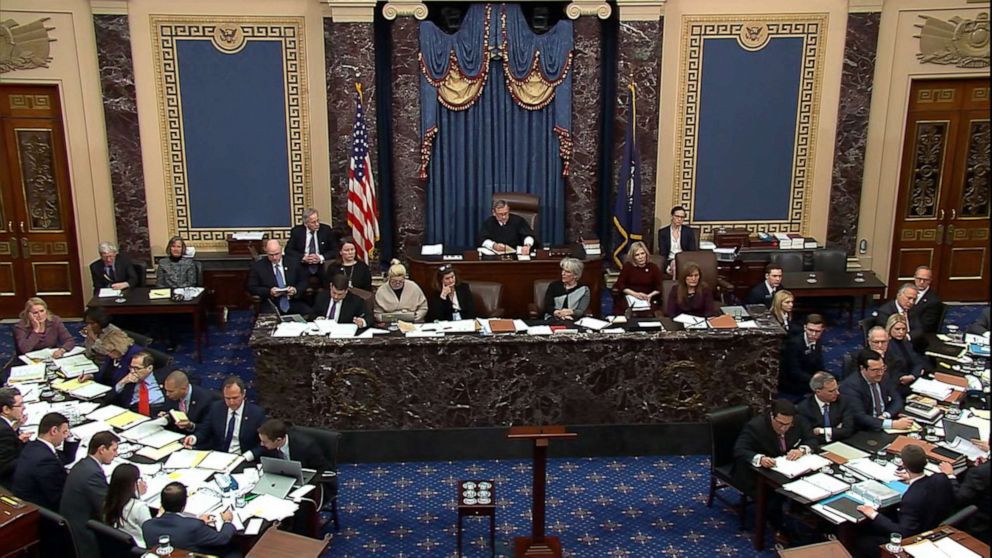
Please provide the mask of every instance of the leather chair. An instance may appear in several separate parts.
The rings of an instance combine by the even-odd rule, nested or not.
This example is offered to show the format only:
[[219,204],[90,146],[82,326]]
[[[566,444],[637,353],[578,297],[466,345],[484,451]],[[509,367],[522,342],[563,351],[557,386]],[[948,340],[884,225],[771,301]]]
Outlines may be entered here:
[[324,508],[330,504],[331,517],[336,531],[340,526],[337,506],[339,485],[337,476],[338,450],[341,434],[338,432],[324,429],[300,426],[295,426],[299,431],[308,435],[315,440],[328,460],[331,464],[331,469],[324,471],[322,477],[319,481],[323,489]]
[[847,268],[847,256],[846,252],[841,250],[830,249],[817,251],[813,253],[813,271],[839,272],[844,272]]
[[107,525],[101,522],[92,519],[87,521],[86,525],[95,535],[99,551],[99,555],[103,558],[127,558],[144,555],[145,549],[136,546],[133,539],[130,535],[119,529]]
[[528,312],[530,319],[543,319],[545,313],[544,302],[545,295],[549,285],[555,281],[554,279],[541,279],[535,281],[533,284],[534,301],[528,305]]
[[978,512],[977,505],[971,504],[954,513],[950,516],[940,522],[939,526],[945,526],[960,527],[972,516]]
[[537,234],[539,222],[538,218],[540,209],[540,197],[533,194],[514,192],[495,192],[492,197],[492,202],[502,199],[510,205],[511,213],[523,217],[532,230]]
[[858,351],[844,353],[842,356],[842,365],[838,379],[837,379],[839,383],[849,376],[859,372],[859,366],[857,360],[857,355]]
[[[724,293],[733,293],[734,287],[730,282],[719,276],[716,254],[711,251],[688,251],[677,253],[675,260],[675,264],[678,275],[681,280],[686,264],[692,262],[699,266],[701,273],[701,281],[706,282],[712,290],[714,299],[722,302]],[[663,286],[666,298],[670,289]]]
[[121,330],[134,341],[135,345],[136,344],[143,347],[149,347],[153,342],[153,338],[149,336],[128,330]]
[[137,274],[138,281],[135,287],[147,287],[147,263],[143,261],[132,260],[132,265],[135,270]]
[[[706,418],[710,426],[711,439],[710,480],[709,494],[707,500],[707,507],[711,507],[714,496],[732,508],[738,513],[741,529],[744,529],[745,513],[748,497],[733,481],[734,451],[734,446],[739,435],[743,428],[752,416],[750,406],[740,405],[707,413]],[[730,487],[740,492],[740,500],[736,503],[724,498],[717,490]]]
[[79,555],[76,543],[67,521],[63,516],[42,506],[37,506],[41,518],[40,531],[43,535],[40,542],[41,557],[75,558]]
[[367,324],[372,324],[374,320],[374,292],[352,287],[348,290],[363,300],[365,307]]
[[784,272],[788,272],[803,271],[804,268],[803,257],[801,253],[794,253],[786,252],[784,253],[776,253],[771,256],[771,262],[779,264],[782,268]]
[[477,315],[486,318],[498,318],[503,316],[505,310],[501,307],[503,286],[502,283],[482,281],[463,281],[468,286],[472,293]]

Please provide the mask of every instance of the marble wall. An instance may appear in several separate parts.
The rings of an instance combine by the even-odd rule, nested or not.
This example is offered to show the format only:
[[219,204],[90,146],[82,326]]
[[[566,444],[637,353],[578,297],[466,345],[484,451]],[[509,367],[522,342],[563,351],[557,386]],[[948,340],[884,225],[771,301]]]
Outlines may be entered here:
[[328,107],[329,153],[332,200],[332,221],[335,228],[347,228],[348,171],[350,166],[353,128],[356,111],[356,91],[354,85],[357,79],[362,85],[366,123],[368,129],[369,145],[374,177],[379,178],[377,150],[374,29],[372,23],[340,23],[324,18],[325,68]]
[[[654,252],[654,236],[655,194],[657,177],[659,105],[663,21],[620,21],[617,102],[614,122],[613,173],[611,181],[614,191],[610,198],[612,210],[623,150],[626,128],[631,115],[627,100],[627,87],[632,80],[636,87],[636,141],[640,157],[642,234],[646,244]],[[661,208],[666,215],[669,208]]]
[[602,87],[601,78],[602,50],[601,46],[603,21],[594,17],[581,17],[573,22],[574,52],[572,64],[573,80],[572,115],[572,130],[573,150],[570,175],[566,180],[565,206],[566,241],[570,242],[595,234],[600,172],[598,167],[601,142],[600,132]]
[[391,72],[393,88],[392,109],[392,125],[393,179],[395,216],[396,244],[402,258],[404,246],[422,244],[424,239],[425,217],[423,210],[426,198],[425,184],[419,180],[420,152],[420,110],[419,87],[420,73],[418,56],[419,50],[419,21],[411,17],[400,17],[392,22],[390,31],[392,43],[391,58]]
[[827,247],[843,249],[850,255],[855,254],[857,242],[857,226],[859,216],[867,132],[880,19],[880,13],[849,13],[846,41],[832,176],[827,237]]
[[[93,15],[106,124],[117,239],[120,249],[135,258],[150,261],[151,253],[140,141],[128,18],[126,15]],[[96,257],[96,247],[82,246],[82,254]]]

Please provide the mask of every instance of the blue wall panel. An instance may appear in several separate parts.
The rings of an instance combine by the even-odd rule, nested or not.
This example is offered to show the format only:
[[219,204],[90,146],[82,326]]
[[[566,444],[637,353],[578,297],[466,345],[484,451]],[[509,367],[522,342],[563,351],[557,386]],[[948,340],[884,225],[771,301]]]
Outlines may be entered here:
[[179,40],[177,47],[191,221],[192,228],[243,228],[288,227],[292,224],[287,147],[286,112],[282,44],[276,41],[248,41],[243,50],[235,54],[226,54],[219,51],[207,40]]
[[693,215],[694,221],[786,220],[788,216],[803,49],[803,38],[772,38],[763,49],[755,52],[745,51],[734,38],[707,38],[704,43],[700,99]]

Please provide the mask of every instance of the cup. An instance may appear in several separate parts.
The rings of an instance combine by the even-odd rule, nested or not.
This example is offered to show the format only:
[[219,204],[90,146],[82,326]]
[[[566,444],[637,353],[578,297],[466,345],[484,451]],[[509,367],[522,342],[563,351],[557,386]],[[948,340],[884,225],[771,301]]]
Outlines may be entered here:
[[883,466],[887,464],[886,454],[885,450],[879,450],[876,452],[875,463]]
[[239,508],[244,508],[246,506],[246,502],[244,494],[238,494],[235,498],[235,507],[241,509]]
[[169,556],[172,554],[173,548],[171,544],[171,539],[170,535],[160,535],[158,539],[158,546],[156,550],[156,555],[161,556]]
[[886,546],[886,550],[892,553],[898,553],[902,551],[902,547],[901,545],[903,536],[899,533],[891,533],[889,537],[889,542]]

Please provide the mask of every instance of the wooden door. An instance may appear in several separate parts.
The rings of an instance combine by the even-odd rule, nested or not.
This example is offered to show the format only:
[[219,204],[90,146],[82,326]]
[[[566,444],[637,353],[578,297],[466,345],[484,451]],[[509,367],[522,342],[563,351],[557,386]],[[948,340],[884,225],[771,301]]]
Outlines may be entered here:
[[950,301],[983,301],[989,298],[989,226],[990,208],[989,159],[989,84],[983,79],[915,81],[912,85],[902,163],[889,283],[890,294],[902,283],[912,281],[914,270],[920,265],[931,266],[934,277],[933,289],[942,299]]
[[83,304],[74,217],[58,91],[56,86],[4,85],[0,87],[0,157],[3,163],[0,169],[0,218],[0,317],[14,317],[22,310],[25,300],[33,295],[43,298],[53,313],[69,317],[81,315]]

